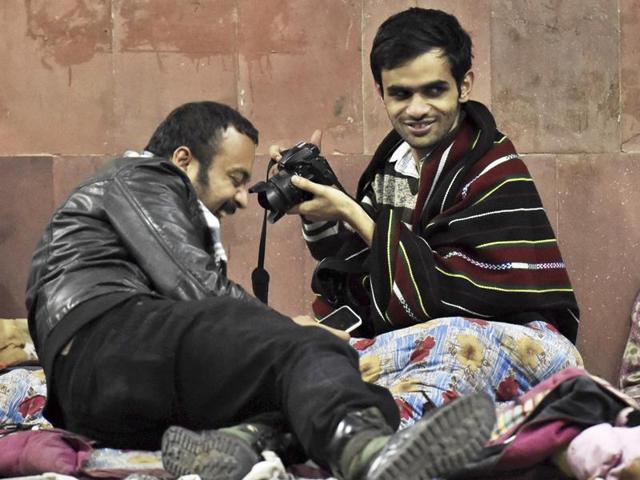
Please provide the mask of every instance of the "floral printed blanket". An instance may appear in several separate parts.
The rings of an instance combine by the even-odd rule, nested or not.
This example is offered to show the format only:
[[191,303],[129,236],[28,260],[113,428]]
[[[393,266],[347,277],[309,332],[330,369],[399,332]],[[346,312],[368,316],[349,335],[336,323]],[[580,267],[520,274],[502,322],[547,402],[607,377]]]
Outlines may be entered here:
[[546,322],[535,321],[525,325],[516,325],[462,317],[447,317],[387,333],[372,339],[352,339],[351,344],[360,353],[360,367],[365,380],[389,388],[401,412],[401,428],[409,426],[422,417],[425,410],[441,406],[463,394],[484,391],[493,396],[498,404],[514,400],[544,379],[568,367],[583,366],[582,359],[574,345]]

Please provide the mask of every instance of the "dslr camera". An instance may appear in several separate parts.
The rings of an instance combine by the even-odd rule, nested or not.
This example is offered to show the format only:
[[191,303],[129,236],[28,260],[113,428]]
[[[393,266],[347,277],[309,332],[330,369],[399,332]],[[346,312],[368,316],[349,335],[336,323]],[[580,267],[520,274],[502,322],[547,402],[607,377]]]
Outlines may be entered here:
[[312,198],[313,195],[294,186],[290,180],[293,175],[298,175],[316,183],[327,185],[334,185],[342,189],[333,171],[325,158],[320,155],[319,149],[315,144],[301,142],[291,148],[281,152],[280,171],[265,182],[259,182],[249,188],[249,192],[258,194],[258,203],[268,212],[267,219],[270,223],[274,223],[278,220],[289,210],[296,205]]

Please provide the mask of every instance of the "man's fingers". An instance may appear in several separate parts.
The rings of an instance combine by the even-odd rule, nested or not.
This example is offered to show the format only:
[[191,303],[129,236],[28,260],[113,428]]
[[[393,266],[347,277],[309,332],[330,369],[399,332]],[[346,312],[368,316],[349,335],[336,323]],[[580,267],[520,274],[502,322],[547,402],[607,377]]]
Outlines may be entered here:
[[291,181],[294,186],[301,189],[313,194],[318,193],[323,186],[310,181],[305,178],[298,175],[294,175],[291,177]]
[[311,143],[317,146],[321,151],[322,131],[318,129],[316,129],[311,136],[310,140],[310,144]]
[[[282,154],[280,153],[284,150],[278,145],[274,145],[269,146],[269,154],[271,159],[278,161],[282,160]],[[309,142],[315,145],[321,150],[322,132],[320,129],[316,129],[312,134]]]
[[279,164],[275,163],[271,168],[268,173],[268,176],[269,178],[275,175],[279,172]]
[[337,329],[320,324],[318,325],[336,336],[345,341],[349,341],[351,337],[350,334],[342,330]]
[[282,148],[278,145],[271,145],[269,148],[269,152],[270,158],[271,158],[278,161],[282,158],[281,152]]
[[299,315],[291,318],[298,325],[307,327],[310,326],[319,327],[324,329],[337,336],[343,340],[348,341],[351,337],[347,332],[323,325],[307,315]]
[[290,215],[300,215],[299,204],[298,204],[294,206],[289,210],[286,213]]

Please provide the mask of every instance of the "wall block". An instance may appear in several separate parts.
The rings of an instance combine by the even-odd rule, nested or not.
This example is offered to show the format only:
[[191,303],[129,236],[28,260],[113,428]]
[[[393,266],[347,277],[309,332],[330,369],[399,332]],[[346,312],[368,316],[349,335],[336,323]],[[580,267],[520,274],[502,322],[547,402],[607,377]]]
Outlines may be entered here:
[[609,379],[617,379],[618,368],[614,359],[620,359],[630,324],[631,305],[640,287],[640,276],[637,267],[640,263],[640,226],[637,207],[640,203],[640,192],[637,187],[637,180],[640,176],[640,154],[608,154],[604,155],[574,155],[562,156],[558,158],[559,239],[581,309],[581,326],[578,344],[588,368],[597,374]]
[[617,3],[606,0],[558,0],[541,2],[522,0],[498,0],[493,3],[492,22],[492,105],[500,127],[513,138],[522,152],[530,153],[553,152],[562,153],[619,151],[619,132],[620,92],[618,68],[618,53],[619,35]]
[[47,221],[52,211],[53,201],[52,168],[53,156],[14,156],[12,157],[0,157],[0,168],[3,173],[0,185],[0,273],[0,318],[9,318],[24,317],[26,313],[24,296],[32,254],[43,232]]
[[640,85],[638,81],[640,74],[640,34],[638,30],[640,23],[640,0],[619,0],[620,8],[620,22],[621,26],[620,39],[621,90],[622,112],[622,150],[629,152],[640,152]]

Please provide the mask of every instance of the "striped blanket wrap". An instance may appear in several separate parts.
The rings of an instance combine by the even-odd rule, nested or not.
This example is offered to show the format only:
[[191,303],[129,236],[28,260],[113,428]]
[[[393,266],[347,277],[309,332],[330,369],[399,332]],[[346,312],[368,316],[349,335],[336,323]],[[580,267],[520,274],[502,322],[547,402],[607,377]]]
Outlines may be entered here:
[[[322,315],[344,303],[354,306],[369,320],[361,333],[370,336],[443,317],[462,316],[519,324],[542,320],[551,324],[574,343],[578,324],[578,307],[556,239],[531,176],[509,139],[497,130],[492,115],[481,103],[471,101],[463,105],[463,119],[459,128],[435,147],[424,162],[411,204],[394,201],[394,189],[398,188],[397,174],[389,158],[403,142],[396,132],[391,132],[380,145],[360,180],[356,198],[376,223],[371,249],[343,224],[321,227],[332,234],[316,235],[321,241],[307,243],[312,253],[319,261],[311,286],[318,297],[314,305],[315,315]],[[305,239],[312,238],[313,231],[307,227]]]

